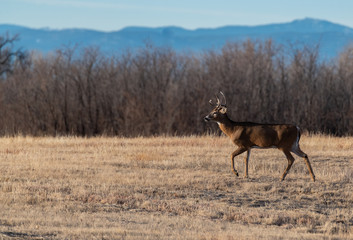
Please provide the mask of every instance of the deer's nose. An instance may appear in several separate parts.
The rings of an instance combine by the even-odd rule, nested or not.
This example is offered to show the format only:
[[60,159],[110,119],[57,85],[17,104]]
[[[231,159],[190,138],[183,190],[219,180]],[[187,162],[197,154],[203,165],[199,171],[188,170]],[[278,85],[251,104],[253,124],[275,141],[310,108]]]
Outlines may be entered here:
[[207,115],[205,118],[204,116],[204,121],[206,121],[206,122],[210,121],[210,119]]

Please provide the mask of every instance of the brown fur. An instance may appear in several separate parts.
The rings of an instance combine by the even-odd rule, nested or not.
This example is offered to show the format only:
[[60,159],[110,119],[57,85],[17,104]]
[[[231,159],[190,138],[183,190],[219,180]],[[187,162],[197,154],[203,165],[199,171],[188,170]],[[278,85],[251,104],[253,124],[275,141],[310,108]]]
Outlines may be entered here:
[[210,114],[205,117],[205,121],[214,121],[218,123],[220,128],[231,140],[238,148],[231,154],[232,171],[238,176],[238,172],[234,167],[234,158],[244,152],[248,152],[245,161],[245,177],[248,177],[248,162],[250,155],[251,148],[277,148],[284,153],[288,161],[288,165],[281,177],[282,182],[283,181],[290,169],[294,161],[294,158],[291,153],[292,152],[301,157],[304,158],[306,164],[313,181],[315,181],[315,177],[309,160],[307,154],[301,151],[299,146],[300,132],[299,128],[296,126],[288,124],[263,124],[248,122],[235,122],[230,119],[229,118],[226,113],[227,109],[224,105],[220,105],[218,100],[218,105],[212,110]]

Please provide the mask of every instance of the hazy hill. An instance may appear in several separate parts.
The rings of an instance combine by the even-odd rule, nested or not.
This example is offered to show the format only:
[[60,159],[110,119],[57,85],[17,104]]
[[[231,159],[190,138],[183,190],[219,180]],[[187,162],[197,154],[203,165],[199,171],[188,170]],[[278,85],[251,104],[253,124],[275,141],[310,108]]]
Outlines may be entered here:
[[118,52],[127,49],[133,50],[143,46],[147,43],[152,43],[157,46],[168,46],[173,48],[178,51],[192,51],[197,52],[208,49],[220,49],[226,42],[243,41],[249,39],[257,39],[262,40],[272,38],[276,43],[287,44],[305,44],[314,45],[320,42],[321,50],[321,57],[332,57],[353,41],[353,29],[345,26],[326,21],[306,18],[301,20],[296,20],[288,23],[272,24],[256,26],[228,26],[216,28],[189,30],[177,27],[161,27],[157,28],[135,27],[131,27],[125,28],[119,31],[109,32],[105,32],[83,29],[72,29],[56,30],[44,28],[42,29],[34,29],[13,25],[0,25],[0,35],[8,32],[11,34],[20,34],[20,41],[16,43],[18,47],[28,50],[36,50],[46,53],[65,46],[73,46],[77,44],[82,47],[91,46],[99,46],[102,51],[107,53]]

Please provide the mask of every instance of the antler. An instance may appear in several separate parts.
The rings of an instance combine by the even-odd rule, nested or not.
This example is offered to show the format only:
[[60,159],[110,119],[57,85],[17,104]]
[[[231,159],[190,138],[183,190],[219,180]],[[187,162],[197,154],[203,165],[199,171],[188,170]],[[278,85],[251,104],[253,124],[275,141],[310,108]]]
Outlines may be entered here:
[[210,102],[209,103],[213,106],[222,106],[220,105],[226,106],[226,100],[225,96],[221,90],[220,93],[223,97],[224,101],[224,104],[222,104],[222,103],[217,95],[215,95],[216,99],[217,99],[217,103],[214,103],[212,99],[208,101]]
[[226,100],[225,96],[221,90],[220,93],[223,97],[224,101],[225,102],[221,105],[226,106]]
[[221,104],[220,100],[216,94],[215,97],[217,100],[217,101],[215,104],[211,98],[209,101],[209,103],[213,106],[220,106]]

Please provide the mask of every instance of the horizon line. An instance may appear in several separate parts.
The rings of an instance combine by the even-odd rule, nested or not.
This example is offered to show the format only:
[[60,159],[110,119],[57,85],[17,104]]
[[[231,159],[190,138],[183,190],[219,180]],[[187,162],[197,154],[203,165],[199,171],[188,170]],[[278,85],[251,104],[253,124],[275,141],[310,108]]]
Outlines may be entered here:
[[326,22],[352,29],[353,28],[346,25],[323,19],[308,17],[301,18],[290,20],[292,21],[266,23],[264,24],[247,25],[239,24],[241,25],[233,24],[235,25],[228,24],[230,25],[221,25],[217,27],[209,27],[187,28],[176,25],[152,26],[134,25],[128,26],[115,30],[103,30],[91,28],[79,27],[57,28],[52,28],[47,26],[41,27],[32,27],[19,24],[7,23],[0,23],[0,25],[6,25],[35,30],[59,31],[74,30],[81,30],[110,33],[121,31],[125,29],[132,28],[144,28],[149,29],[172,28],[177,28],[189,31],[203,30],[210,29],[208,30],[229,27],[248,27],[250,28],[255,27],[259,27],[271,25],[276,25],[287,24],[292,23],[298,21],[312,20],[313,21]]

